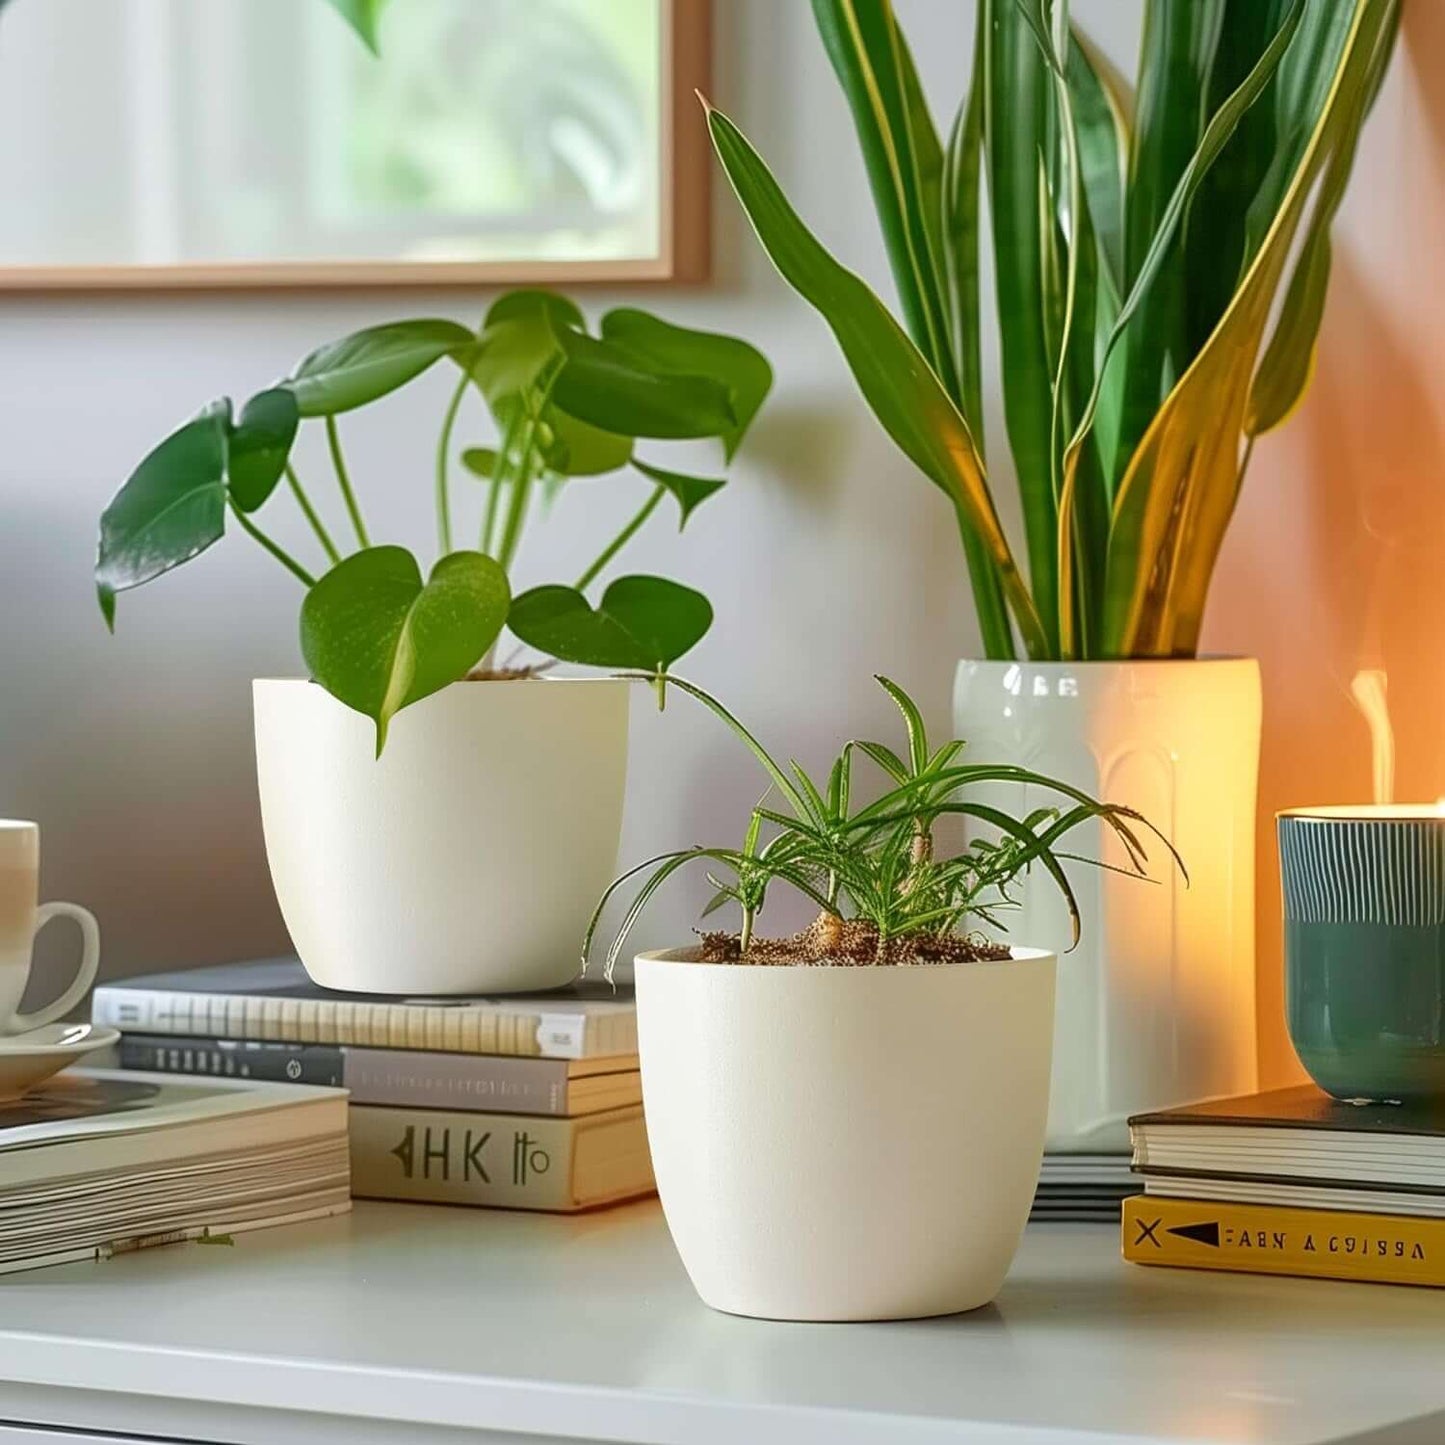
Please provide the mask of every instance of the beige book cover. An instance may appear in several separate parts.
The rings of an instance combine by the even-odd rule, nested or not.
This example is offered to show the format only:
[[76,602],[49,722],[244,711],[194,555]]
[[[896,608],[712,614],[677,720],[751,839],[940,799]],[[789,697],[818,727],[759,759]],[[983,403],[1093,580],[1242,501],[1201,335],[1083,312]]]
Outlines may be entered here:
[[634,1106],[576,1118],[557,1118],[353,1105],[350,1114],[353,1196],[569,1212],[651,1193],[655,1187],[642,1110]]

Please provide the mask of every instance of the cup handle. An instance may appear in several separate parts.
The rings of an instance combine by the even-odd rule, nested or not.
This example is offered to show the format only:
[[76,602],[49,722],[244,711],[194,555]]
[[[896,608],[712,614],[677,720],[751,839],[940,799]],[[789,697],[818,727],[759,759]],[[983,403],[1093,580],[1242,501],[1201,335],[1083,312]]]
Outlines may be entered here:
[[48,1024],[68,1013],[84,996],[95,981],[100,959],[100,935],[98,922],[92,913],[80,905],[61,900],[42,904],[37,911],[36,933],[53,918],[64,916],[73,918],[79,925],[83,940],[83,953],[77,976],[67,990],[49,1005],[30,1013],[18,1013],[3,1032],[22,1033]]

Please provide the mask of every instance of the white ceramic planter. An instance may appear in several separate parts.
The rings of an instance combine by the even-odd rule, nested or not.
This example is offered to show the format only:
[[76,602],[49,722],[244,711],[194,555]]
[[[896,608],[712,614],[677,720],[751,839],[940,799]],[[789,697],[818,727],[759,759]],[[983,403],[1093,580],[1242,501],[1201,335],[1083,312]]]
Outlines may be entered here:
[[763,1318],[836,1321],[922,1317],[973,1309],[990,1301],[1004,1279],[1026,1221],[1040,1168],[1048,1097],[1055,966],[1053,954],[1024,950],[1012,961],[904,967],[766,967],[693,963],[687,952],[642,954],[636,964],[639,1041],[647,1129],[662,1206],[683,1264],[703,1301],[721,1311]]
[[626,764],[629,684],[611,679],[457,683],[402,711],[393,721],[382,758],[376,759],[373,725],[312,682],[262,679],[253,684],[258,777],[267,854],[277,899],[298,954],[314,982],[331,989],[396,994],[468,994],[543,989],[567,983],[578,971],[580,942],[597,899],[612,877],[619,842]]
[[[1156,842],[1151,852],[1152,885],[1080,864],[1065,865],[1079,897],[1084,937],[1076,951],[1061,957],[1048,1143],[1052,1150],[1085,1152],[1126,1148],[1128,1114],[1223,1094],[1251,1092],[1256,1087],[1254,933],[1255,814],[1261,707],[1258,665],[1249,659],[1068,663],[963,662],[958,667],[954,698],[955,736],[967,740],[967,761],[1017,763],[1058,778],[1103,799],[1133,806],[1171,838],[1189,868],[1188,888]],[[1070,942],[1066,909],[1048,876],[1036,869],[1017,892],[1023,907],[1009,916],[1009,934],[1062,951]],[[1069,838],[1068,851],[1122,865],[1128,861],[1108,830],[1092,824]],[[1019,815],[1057,798],[1021,785],[997,785],[978,792]]]

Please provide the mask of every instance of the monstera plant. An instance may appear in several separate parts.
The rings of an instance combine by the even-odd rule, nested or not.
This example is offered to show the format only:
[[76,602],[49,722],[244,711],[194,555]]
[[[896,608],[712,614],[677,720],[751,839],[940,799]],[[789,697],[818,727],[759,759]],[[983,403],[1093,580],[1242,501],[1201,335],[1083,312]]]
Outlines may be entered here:
[[[771,369],[756,349],[731,337],[677,327],[635,308],[609,311],[594,336],[571,300],[544,290],[518,290],[496,300],[478,329],[437,317],[378,325],[317,348],[282,379],[235,408],[228,397],[212,402],[146,455],[101,517],[96,579],[101,610],[113,627],[118,593],[150,581],[201,554],[223,536],[228,520],[263,547],[304,589],[300,612],[301,648],[313,677],[337,698],[375,721],[378,753],[397,711],[476,671],[493,676],[535,670],[498,667],[488,657],[503,627],[548,659],[661,673],[705,635],[714,614],[701,592],[654,575],[617,577],[593,600],[586,594],[662,504],[675,505],[679,526],[725,484],[722,476],[686,474],[649,462],[639,450],[640,439],[713,438],[730,460],[770,387]],[[339,418],[390,394],[438,364],[456,372],[431,462],[438,558],[427,573],[409,550],[373,541],[341,442]],[[573,481],[629,471],[648,484],[638,509],[575,580],[513,594],[507,576],[539,501]],[[323,520],[312,482],[302,481],[291,455],[304,422],[323,427],[345,530]],[[313,534],[321,564],[292,555],[262,526],[261,512],[285,496],[300,510]],[[469,395],[485,403],[499,435],[489,445],[459,448],[457,434]],[[480,486],[467,545],[459,541],[452,496],[456,462]]]
[[[1362,126],[1393,48],[1399,0],[1145,0],[1138,78],[1132,87],[1070,20],[1067,0],[979,0],[971,80],[945,139],[936,129],[890,0],[813,0],[816,24],[852,111],[897,289],[900,320],[812,236],[743,132],[718,109],[707,112],[715,149],[760,239],[785,279],[823,314],[875,416],[918,469],[944,492],[956,512],[987,656],[1067,659],[1193,656],[1215,560],[1256,439],[1289,416],[1310,376],[1330,267],[1330,225],[1344,195]],[[1027,568],[1020,565],[999,517],[984,440],[980,335],[981,180],[987,184],[1001,354],[1000,384],[1023,521]]]

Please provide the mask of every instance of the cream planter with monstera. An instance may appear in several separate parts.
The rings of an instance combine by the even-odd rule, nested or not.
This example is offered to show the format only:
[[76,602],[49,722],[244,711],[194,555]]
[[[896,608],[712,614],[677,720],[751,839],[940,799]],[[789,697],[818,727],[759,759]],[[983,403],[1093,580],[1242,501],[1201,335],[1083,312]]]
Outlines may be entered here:
[[578,945],[596,898],[614,869],[620,832],[627,751],[630,684],[610,679],[457,682],[398,714],[379,759],[372,722],[309,681],[262,679],[254,684],[256,756],[267,857],[281,911],[299,957],[315,982],[329,989],[385,994],[448,995],[544,989],[566,984],[578,971]]

